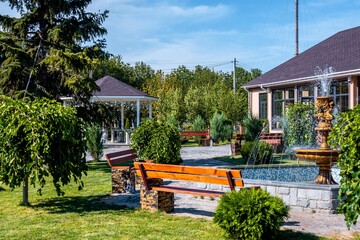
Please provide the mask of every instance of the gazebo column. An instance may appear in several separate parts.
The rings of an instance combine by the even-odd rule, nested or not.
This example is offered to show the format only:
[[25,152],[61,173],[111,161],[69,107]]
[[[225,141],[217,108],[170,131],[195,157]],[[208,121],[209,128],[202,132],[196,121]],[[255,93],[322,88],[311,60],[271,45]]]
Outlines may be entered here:
[[113,127],[111,129],[111,142],[115,142],[115,130],[114,130],[116,127],[116,123],[114,123]]
[[137,99],[137,119],[136,126],[139,126],[140,124],[140,99]]
[[121,102],[121,130],[125,129],[124,128],[124,104],[125,103]]
[[152,101],[149,101],[149,118],[152,119]]

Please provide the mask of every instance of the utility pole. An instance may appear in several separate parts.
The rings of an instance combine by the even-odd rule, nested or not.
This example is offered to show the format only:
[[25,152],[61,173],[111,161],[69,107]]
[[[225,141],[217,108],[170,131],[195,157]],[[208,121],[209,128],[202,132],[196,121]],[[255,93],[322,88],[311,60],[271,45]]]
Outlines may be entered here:
[[299,35],[298,20],[299,16],[298,11],[298,0],[295,0],[295,55],[296,57],[299,53]]
[[234,58],[233,63],[233,86],[234,96],[236,93],[236,58]]

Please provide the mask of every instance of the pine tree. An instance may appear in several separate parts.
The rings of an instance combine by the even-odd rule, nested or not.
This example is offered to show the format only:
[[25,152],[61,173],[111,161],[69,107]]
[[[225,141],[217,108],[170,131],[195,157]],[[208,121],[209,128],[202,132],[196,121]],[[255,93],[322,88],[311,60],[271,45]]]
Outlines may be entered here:
[[90,75],[99,58],[107,54],[102,50],[105,46],[105,40],[101,38],[107,31],[101,25],[108,16],[108,11],[93,13],[87,12],[86,9],[92,0],[0,0],[8,3],[10,7],[20,13],[20,17],[12,17],[0,14],[0,93],[14,97],[22,97],[27,86],[30,75],[31,80],[26,94],[38,97],[45,97],[53,99],[57,99],[61,96],[71,95],[80,100],[87,100],[97,87]]

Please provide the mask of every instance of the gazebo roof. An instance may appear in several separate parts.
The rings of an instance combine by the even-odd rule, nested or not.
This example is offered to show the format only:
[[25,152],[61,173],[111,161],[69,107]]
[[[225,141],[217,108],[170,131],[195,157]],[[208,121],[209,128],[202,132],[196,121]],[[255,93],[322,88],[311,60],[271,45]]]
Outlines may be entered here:
[[[110,76],[106,76],[96,81],[96,84],[100,87],[100,91],[94,93],[90,100],[94,102],[117,102],[138,101],[136,100],[145,101],[155,101],[159,99],[153,97],[148,94],[141,91],[117,79]],[[63,96],[62,100],[69,100],[71,99]]]

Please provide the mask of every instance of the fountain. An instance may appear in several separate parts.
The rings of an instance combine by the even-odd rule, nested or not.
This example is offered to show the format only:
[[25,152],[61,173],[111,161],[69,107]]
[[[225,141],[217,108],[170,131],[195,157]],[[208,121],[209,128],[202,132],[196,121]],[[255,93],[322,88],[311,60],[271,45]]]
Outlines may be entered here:
[[[298,159],[303,160],[307,160],[314,161],[319,168],[319,171],[314,183],[319,184],[337,184],[333,179],[331,173],[331,168],[333,164],[337,161],[340,150],[332,149],[329,148],[327,141],[330,130],[331,132],[332,126],[331,122],[333,119],[333,115],[332,115],[334,104],[333,100],[328,96],[319,96],[316,101],[317,114],[315,116],[319,121],[318,125],[315,129],[321,137],[320,145],[318,149],[301,149],[295,150],[295,154]],[[320,78],[320,93],[326,95],[329,93],[330,81],[328,78],[328,74],[332,73],[332,68],[327,68],[323,71],[318,71],[321,73]]]

